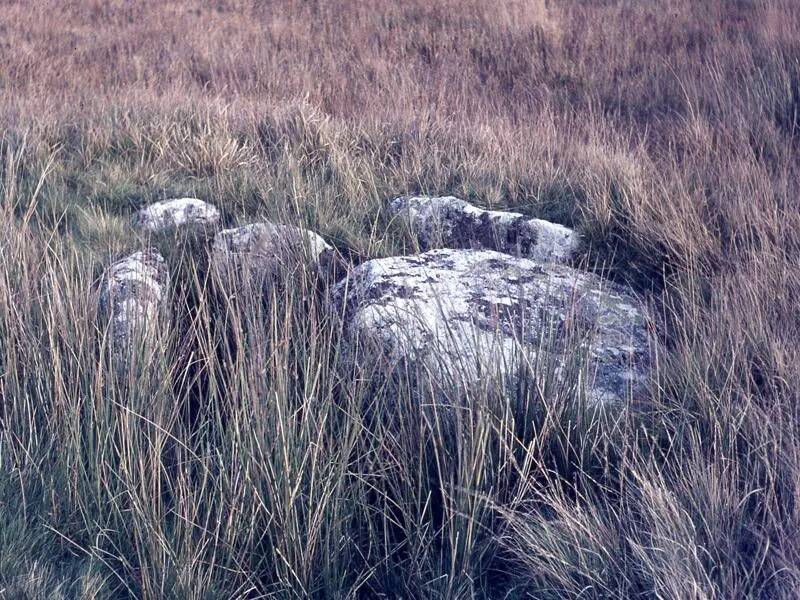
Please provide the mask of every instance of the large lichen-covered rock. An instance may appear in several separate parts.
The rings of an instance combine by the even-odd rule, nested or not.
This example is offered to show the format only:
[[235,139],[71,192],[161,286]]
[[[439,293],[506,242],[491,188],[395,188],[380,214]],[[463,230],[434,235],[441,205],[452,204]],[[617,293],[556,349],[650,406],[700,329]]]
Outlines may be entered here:
[[133,254],[115,262],[107,268],[103,276],[99,297],[100,314],[110,322],[111,347],[115,360],[124,362],[133,353],[138,351],[151,340],[159,328],[159,322],[164,310],[170,278],[164,258],[153,249],[147,249]]
[[423,249],[430,249],[439,247],[456,248],[490,249],[543,262],[565,262],[573,256],[579,245],[579,237],[573,230],[561,225],[538,219],[531,219],[519,213],[481,209],[455,197],[399,197],[390,204],[390,212],[407,224]]
[[455,378],[475,382],[488,375],[514,380],[522,364],[534,357],[555,363],[557,375],[578,367],[589,404],[615,403],[643,391],[649,359],[648,337],[643,310],[635,298],[620,287],[591,274],[562,265],[540,263],[492,251],[442,249],[416,255],[371,260],[355,268],[346,279],[334,287],[332,296],[345,320],[346,343],[352,356],[381,356],[388,366],[404,360],[422,366],[440,382]]
[[181,198],[157,202],[143,208],[136,213],[134,220],[135,226],[152,233],[185,226],[202,226],[209,227],[217,224],[220,219],[220,212],[214,205],[195,198]]
[[211,255],[212,263],[220,273],[231,275],[232,268],[241,274],[263,278],[275,277],[302,264],[306,264],[324,270],[334,258],[334,250],[324,239],[314,232],[297,227],[266,222],[260,222],[218,232],[214,241]]

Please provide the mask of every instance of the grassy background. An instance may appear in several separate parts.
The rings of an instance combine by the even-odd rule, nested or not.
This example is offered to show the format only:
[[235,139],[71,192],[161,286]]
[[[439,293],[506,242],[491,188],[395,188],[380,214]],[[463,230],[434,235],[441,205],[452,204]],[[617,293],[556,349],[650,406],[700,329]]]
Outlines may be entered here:
[[[800,584],[798,357],[800,278],[800,11],[789,1],[537,2],[341,2],[74,2],[5,2],[0,13],[0,402],[0,594],[9,597],[513,597],[791,598]],[[662,334],[648,402],[609,422],[574,407],[571,390],[549,386],[546,368],[535,369],[514,398],[444,385],[413,396],[413,372],[378,378],[373,365],[347,366],[337,352],[338,327],[315,280],[302,277],[262,302],[259,295],[221,296],[192,249],[198,239],[160,240],[179,279],[172,298],[177,324],[128,381],[113,378],[95,316],[93,286],[106,263],[141,244],[128,225],[131,212],[156,199],[192,194],[218,204],[228,224],[265,217],[312,226],[353,262],[414,249],[384,216],[385,200],[405,192],[452,193],[484,206],[505,207],[575,226],[587,240],[580,261],[635,288],[651,304]],[[443,421],[425,399],[443,394],[471,408]]]

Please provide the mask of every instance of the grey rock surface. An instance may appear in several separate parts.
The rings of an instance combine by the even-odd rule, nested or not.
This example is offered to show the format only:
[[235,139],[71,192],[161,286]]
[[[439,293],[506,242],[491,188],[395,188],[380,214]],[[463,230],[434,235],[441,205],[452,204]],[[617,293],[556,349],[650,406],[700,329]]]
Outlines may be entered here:
[[486,250],[464,250],[442,249],[415,255],[372,260],[360,265],[332,289],[335,304],[345,320],[345,341],[351,353],[368,352],[388,358],[390,364],[407,360],[423,367],[442,382],[453,376],[473,382],[490,373],[514,378],[522,362],[533,358],[555,361],[557,374],[566,370],[578,359],[588,404],[613,404],[640,393],[645,383],[649,359],[649,345],[644,312],[637,299],[623,289],[595,275],[562,265],[545,264]]
[[277,275],[289,265],[299,263],[298,259],[303,259],[310,265],[321,268],[334,256],[334,249],[314,232],[293,226],[261,222],[219,231],[214,240],[211,255],[212,264],[223,273],[232,268],[246,270],[253,275],[266,276]]
[[157,202],[143,208],[136,213],[134,220],[135,225],[139,228],[152,233],[167,230],[173,228],[193,225],[214,226],[220,221],[220,212],[214,205],[195,198],[181,198]]
[[146,343],[158,329],[160,317],[164,310],[170,278],[164,259],[159,253],[151,249],[136,252],[114,263],[107,268],[103,276],[99,297],[100,314],[110,323],[110,330],[112,350],[115,359],[124,360],[132,351],[136,351],[139,343]]
[[573,256],[579,245],[579,237],[573,230],[561,225],[538,219],[531,219],[519,213],[481,209],[455,197],[422,197],[399,197],[390,204],[390,213],[407,224],[423,249],[430,249],[439,247],[456,248],[490,249],[543,262],[565,262]]

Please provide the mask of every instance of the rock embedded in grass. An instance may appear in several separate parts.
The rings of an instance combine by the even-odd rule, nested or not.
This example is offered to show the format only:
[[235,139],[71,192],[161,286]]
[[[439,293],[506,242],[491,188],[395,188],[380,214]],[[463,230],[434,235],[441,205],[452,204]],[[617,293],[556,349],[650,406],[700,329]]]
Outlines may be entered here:
[[163,231],[178,227],[191,226],[214,226],[220,221],[220,212],[214,205],[195,198],[181,198],[157,202],[143,208],[137,212],[133,222],[139,228],[152,233]]
[[430,249],[438,247],[488,249],[545,262],[565,262],[573,256],[579,245],[579,235],[571,229],[561,225],[538,219],[531,219],[519,213],[481,209],[455,197],[399,197],[390,204],[390,212],[407,224],[423,249]]
[[302,264],[307,264],[322,271],[334,260],[335,254],[333,248],[319,235],[309,230],[293,226],[272,223],[266,221],[220,231],[215,237],[212,249],[212,263],[222,273],[226,273],[233,269],[264,277],[275,277]]
[[354,269],[347,279],[334,286],[332,296],[345,321],[346,343],[352,356],[382,356],[388,366],[404,361],[422,366],[440,382],[455,381],[475,382],[490,374],[514,381],[524,360],[535,359],[542,365],[550,365],[559,379],[580,373],[589,404],[617,403],[643,392],[649,360],[649,345],[644,312],[637,299],[624,289],[591,273],[579,271],[564,265],[545,264],[492,251],[440,249],[416,255],[370,260]]
[[115,262],[107,268],[103,276],[99,298],[100,312],[110,323],[111,344],[114,357],[118,360],[123,360],[138,349],[140,344],[151,338],[158,329],[159,321],[165,305],[170,278],[164,258],[153,249],[147,249],[133,254]]

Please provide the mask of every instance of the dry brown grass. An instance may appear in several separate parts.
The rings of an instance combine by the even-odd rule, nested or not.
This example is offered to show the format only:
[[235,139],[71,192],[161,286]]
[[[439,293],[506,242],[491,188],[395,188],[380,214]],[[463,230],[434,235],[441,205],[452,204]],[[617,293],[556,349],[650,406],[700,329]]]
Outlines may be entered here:
[[[456,1],[109,2],[0,2],[0,119],[3,160],[0,194],[0,391],[3,405],[0,449],[0,597],[176,597],[347,596],[591,598],[793,598],[800,585],[800,419],[798,414],[800,259],[800,11],[793,2],[734,0],[640,2]],[[649,402],[612,426],[568,409],[569,403],[521,392],[512,415],[488,394],[472,398],[474,410],[444,442],[439,427],[420,417],[402,378],[382,386],[357,373],[342,373],[321,303],[296,290],[282,299],[241,318],[202,282],[176,292],[176,306],[204,306],[189,329],[203,365],[205,411],[189,429],[179,407],[200,388],[167,384],[199,370],[168,361],[134,386],[110,384],[92,323],[91,283],[107,260],[139,244],[128,228],[129,212],[152,199],[186,193],[216,201],[230,223],[263,215],[309,223],[355,262],[410,247],[384,217],[384,200],[407,191],[455,194],[486,205],[505,206],[577,226],[588,240],[582,260],[643,293],[663,326],[663,338]],[[225,325],[249,341],[249,350],[220,356],[213,309],[227,311]],[[203,272],[172,243],[171,262],[187,274]]]

